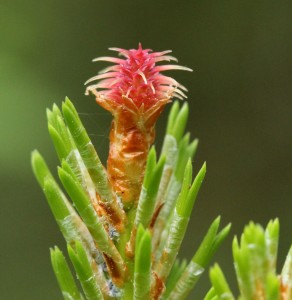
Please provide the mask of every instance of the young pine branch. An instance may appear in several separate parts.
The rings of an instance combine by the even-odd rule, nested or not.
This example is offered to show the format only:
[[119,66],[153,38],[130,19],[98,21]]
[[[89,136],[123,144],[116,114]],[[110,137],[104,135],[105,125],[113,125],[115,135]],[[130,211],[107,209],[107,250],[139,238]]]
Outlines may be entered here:
[[110,49],[119,52],[125,58],[101,57],[95,61],[108,61],[114,64],[86,82],[97,82],[87,87],[87,92],[94,95],[98,104],[110,112],[113,117],[110,138],[109,154],[106,167],[101,161],[72,102],[66,97],[61,110],[54,104],[52,109],[47,111],[48,129],[60,162],[58,169],[58,175],[66,194],[54,178],[40,153],[35,150],[32,154],[32,165],[34,173],[46,197],[53,215],[67,243],[67,250],[80,285],[76,284],[73,276],[62,252],[56,247],[51,250],[52,266],[65,300],[83,300],[113,299],[130,300],[185,299],[195,285],[219,246],[227,236],[231,225],[219,230],[220,217],[213,222],[201,244],[190,261],[179,261],[178,256],[197,196],[206,173],[206,164],[203,165],[193,180],[193,170],[192,163],[198,144],[198,140],[190,140],[190,134],[185,132],[189,111],[188,103],[184,103],[182,107],[175,101],[170,112],[161,153],[157,154],[154,144],[155,124],[165,105],[174,98],[184,99],[186,88],[170,77],[164,76],[161,72],[169,70],[192,70],[178,65],[156,65],[162,61],[176,60],[166,52],[154,52],[139,45],[138,49],[129,50],[114,48]]

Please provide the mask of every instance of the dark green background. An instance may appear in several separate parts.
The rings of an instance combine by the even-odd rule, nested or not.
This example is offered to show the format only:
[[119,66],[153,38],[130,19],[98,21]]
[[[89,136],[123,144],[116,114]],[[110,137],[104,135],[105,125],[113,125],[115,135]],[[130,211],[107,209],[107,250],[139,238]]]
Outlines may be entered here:
[[[231,221],[233,225],[231,235],[215,258],[221,264],[231,282],[234,277],[231,256],[231,237],[241,232],[244,225],[251,219],[265,225],[270,218],[280,217],[281,224],[280,265],[292,240],[291,229],[292,195],[292,164],[291,160],[292,140],[292,1],[253,0],[205,1],[200,0],[186,1],[117,1],[110,0],[92,1],[10,1],[0,0],[0,102],[1,141],[0,154],[1,197],[0,298],[9,300],[28,299],[49,300],[61,298],[49,261],[49,247],[57,244],[64,248],[64,242],[57,228],[41,191],[33,178],[30,166],[30,151],[37,147],[45,157],[52,168],[56,166],[57,160],[46,129],[45,109],[55,103],[60,104],[66,95],[75,103],[103,160],[106,156],[110,116],[96,105],[93,98],[84,96],[84,82],[105,65],[91,62],[91,58],[109,54],[108,47],[134,48],[142,41],[143,46],[157,50],[171,49],[181,64],[193,68],[194,73],[180,72],[168,73],[189,88],[188,99],[191,113],[188,128],[193,137],[200,137],[200,146],[194,164],[196,171],[206,159],[208,168],[206,180],[198,199],[182,250],[181,255],[190,258],[212,219],[221,214],[223,225]],[[207,273],[198,285],[195,299],[201,299],[209,285]],[[165,127],[165,112],[158,125],[158,141],[160,141]]]

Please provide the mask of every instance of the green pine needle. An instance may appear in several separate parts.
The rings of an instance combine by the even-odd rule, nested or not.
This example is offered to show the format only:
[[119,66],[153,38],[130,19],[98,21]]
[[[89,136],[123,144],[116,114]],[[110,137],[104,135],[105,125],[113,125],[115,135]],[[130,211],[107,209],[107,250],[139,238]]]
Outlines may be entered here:
[[44,182],[45,178],[53,178],[53,177],[45,161],[41,155],[37,150],[34,150],[31,155],[31,162],[33,171],[36,178],[42,189],[44,189]]
[[181,261],[178,259],[177,258],[168,277],[166,285],[166,289],[164,293],[163,294],[163,299],[168,299],[169,295],[174,288],[182,274],[185,270],[187,266],[187,261],[188,260],[184,259]]
[[213,285],[215,291],[219,299],[234,300],[234,298],[231,292],[228,284],[225,278],[223,273],[220,268],[218,264],[216,264],[211,268],[210,273],[210,279]]
[[188,172],[189,167],[191,171],[190,162],[190,160],[186,168],[185,176],[185,180],[182,187],[182,191],[177,203],[176,209],[181,216],[190,217],[196,198],[206,173],[206,163],[204,163],[202,167],[198,173],[193,183],[187,192],[187,194],[183,191],[187,190],[190,184],[190,180],[189,176],[191,176],[191,172],[189,175]]
[[95,278],[95,275],[91,266],[91,260],[86,252],[80,241],[76,241],[74,249],[72,246],[68,245],[68,252],[83,289],[86,299],[91,300],[100,300],[104,299],[104,298]]
[[83,161],[92,180],[97,190],[101,197],[102,201],[108,202],[112,202],[112,192],[103,166],[92,144],[88,135],[81,122],[77,113],[69,99],[66,99],[65,103],[63,103],[62,109],[65,120],[75,142]]
[[208,231],[194,256],[193,255],[192,261],[203,267],[205,267],[210,258],[210,252],[214,243],[220,223],[220,216],[213,221],[213,222],[208,230]]
[[82,300],[84,299],[82,295],[79,291],[72,274],[67,263],[63,254],[59,249],[60,248],[56,247],[54,249],[50,249],[51,259],[52,266],[61,290],[63,296],[65,300]]
[[173,132],[173,127],[176,121],[177,117],[178,114],[180,109],[179,102],[177,101],[175,101],[172,106],[169,114],[168,117],[166,132],[166,135],[171,134],[172,130]]
[[120,272],[123,274],[125,269],[124,263],[117,249],[110,238],[96,212],[91,204],[90,200],[83,190],[80,184],[76,181],[65,171],[61,168],[59,168],[58,171],[59,176],[71,199],[72,199],[79,213],[97,245],[99,250],[102,251],[112,258]]
[[134,300],[140,300],[149,299],[151,286],[151,235],[149,230],[144,230],[144,228],[140,225],[137,232],[136,245],[135,259],[134,282]]
[[171,219],[169,220],[170,224],[170,227],[167,239],[159,262],[157,265],[157,272],[162,278],[166,278],[171,270],[179,249],[185,233],[189,220],[193,205],[203,178],[203,174],[205,174],[205,167],[202,168],[195,180],[192,186],[190,187],[192,176],[192,165],[190,160],[189,160],[185,169],[184,178],[180,194],[177,201],[176,207],[173,214]]
[[137,227],[139,223],[146,227],[148,226],[151,220],[155,206],[158,191],[165,161],[165,157],[161,156],[158,162],[156,162],[156,152],[153,146],[149,154],[146,167],[145,174],[139,201],[138,203],[138,207],[135,219],[135,224]]
[[181,139],[185,130],[186,125],[189,113],[189,109],[188,104],[189,103],[185,102],[180,110],[176,116],[176,117],[173,124],[174,124],[169,134],[174,136],[178,144]]

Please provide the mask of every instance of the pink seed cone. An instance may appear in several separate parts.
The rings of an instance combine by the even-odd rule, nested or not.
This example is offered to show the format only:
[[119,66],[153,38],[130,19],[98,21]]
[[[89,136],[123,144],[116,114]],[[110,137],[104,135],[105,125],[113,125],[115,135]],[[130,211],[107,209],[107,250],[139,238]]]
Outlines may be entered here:
[[171,70],[181,70],[192,71],[189,68],[173,64],[165,65],[157,65],[157,63],[165,61],[178,61],[173,57],[167,54],[172,51],[152,52],[152,49],[143,49],[140,43],[138,49],[132,49],[128,50],[117,48],[109,48],[120,53],[121,58],[109,57],[99,57],[93,61],[104,61],[113,63],[113,65],[105,69],[98,74],[87,81],[86,84],[96,81],[96,83],[88,86],[86,90],[87,95],[90,92],[96,96],[96,101],[107,110],[111,112],[114,117],[110,137],[110,148],[107,166],[109,179],[115,191],[120,197],[125,206],[130,206],[137,204],[142,184],[148,151],[154,139],[155,133],[155,124],[166,103],[170,102],[173,97],[181,99],[186,98],[185,92],[186,88],[180,84],[173,78],[163,75],[159,72]]

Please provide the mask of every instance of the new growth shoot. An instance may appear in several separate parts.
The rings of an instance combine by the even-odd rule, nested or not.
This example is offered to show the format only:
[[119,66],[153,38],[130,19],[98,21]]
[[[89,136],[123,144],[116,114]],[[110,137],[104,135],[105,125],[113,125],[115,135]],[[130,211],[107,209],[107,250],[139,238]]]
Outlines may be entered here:
[[[174,64],[160,64],[166,61],[177,61],[168,51],[154,52],[139,45],[138,49],[130,49],[110,48],[119,53],[120,57],[99,57],[93,61],[106,61],[112,64],[87,81],[86,93],[94,95],[97,103],[110,112],[113,117],[110,134],[110,147],[106,166],[102,163],[72,102],[66,98],[60,110],[55,104],[51,110],[47,109],[48,129],[60,161],[58,175],[65,192],[53,177],[41,154],[35,150],[32,154],[32,164],[34,173],[46,197],[54,217],[68,245],[68,255],[75,270],[76,276],[72,275],[61,249],[56,247],[51,250],[52,265],[64,299],[123,299],[128,300],[185,299],[197,282],[211,260],[215,252],[226,237],[230,229],[230,224],[220,230],[220,217],[216,218],[209,228],[205,237],[189,262],[177,258],[200,189],[206,174],[206,162],[193,177],[193,162],[198,144],[198,139],[191,140],[190,133],[185,133],[189,110],[187,102],[180,106],[179,101],[174,102],[170,111],[162,149],[159,153],[155,147],[155,125],[166,104],[172,102],[173,98],[181,99],[186,98],[186,88],[174,79],[163,74],[164,71],[175,70],[192,71],[188,68]],[[81,285],[74,283],[77,277]]]

